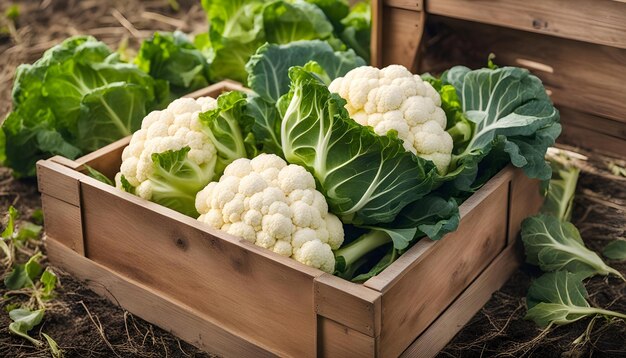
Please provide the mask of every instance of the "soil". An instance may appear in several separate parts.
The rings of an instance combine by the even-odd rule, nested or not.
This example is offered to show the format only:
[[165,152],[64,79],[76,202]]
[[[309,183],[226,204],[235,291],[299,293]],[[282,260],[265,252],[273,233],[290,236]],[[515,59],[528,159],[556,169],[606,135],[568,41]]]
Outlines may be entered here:
[[[143,1],[133,0],[113,1],[83,0],[84,1],[20,1],[21,13],[16,23],[8,26],[9,34],[0,35],[0,118],[10,110],[10,91],[16,65],[35,61],[48,48],[68,36],[76,34],[92,34],[116,49],[120,44],[130,56],[135,51],[141,39],[155,30],[169,31],[177,29],[190,33],[206,31],[206,21],[198,1]],[[509,356],[566,357],[626,357],[626,325],[623,321],[583,320],[571,325],[544,330],[525,320],[525,295],[532,279],[540,275],[538,269],[528,265],[522,267],[469,323],[441,353],[441,357]],[[42,323],[29,333],[34,337],[42,340],[41,332],[45,332],[56,340],[66,357],[203,357],[209,355],[99,297],[69,275],[54,269],[58,274],[61,283],[56,296],[50,303]],[[626,179],[611,175],[606,168],[606,159],[594,154],[581,173],[573,218],[588,246],[599,252],[610,240],[626,236]],[[0,167],[0,217],[13,204],[21,213],[21,218],[26,219],[41,205],[35,180],[13,180],[9,169]],[[593,278],[586,283],[592,305],[626,313],[626,283],[613,278]],[[0,357],[47,357],[51,354],[45,349],[36,349],[29,342],[8,333],[9,317],[3,309],[0,313]],[[626,275],[626,262],[609,262],[614,267]],[[587,330],[589,334],[577,344],[572,343]],[[0,5],[0,13],[4,11],[11,3],[3,1]],[[173,10],[170,3],[177,3],[181,8],[177,11]],[[1,295],[7,293],[2,285]]]

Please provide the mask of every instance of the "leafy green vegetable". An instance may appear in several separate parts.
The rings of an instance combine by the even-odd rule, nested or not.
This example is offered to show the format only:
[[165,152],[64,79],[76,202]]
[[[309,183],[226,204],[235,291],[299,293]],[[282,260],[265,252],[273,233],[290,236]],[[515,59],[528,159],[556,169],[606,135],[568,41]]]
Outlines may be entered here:
[[433,240],[440,240],[445,234],[455,231],[460,221],[460,216],[457,203],[453,198],[447,200],[436,194],[430,194],[425,197],[408,205],[400,212],[392,223],[379,225],[374,227],[368,226],[371,231],[361,236],[349,244],[335,251],[336,261],[337,261],[336,270],[341,277],[350,279],[354,273],[359,272],[359,268],[366,263],[365,257],[383,245],[393,243],[392,247],[382,259],[367,272],[357,276],[352,280],[356,282],[375,276],[392,263],[405,250],[418,239],[426,236]]
[[39,262],[43,256],[40,252],[31,257],[25,264],[21,264],[15,265],[13,269],[5,279],[4,283],[7,288],[11,290],[16,290],[25,287],[34,287],[34,280],[43,272],[43,268]]
[[606,245],[603,251],[603,255],[608,258],[612,260],[626,260],[626,239],[619,239],[612,241],[607,245]]
[[182,32],[177,31],[173,32],[156,32],[152,38],[143,41],[138,54],[134,61],[140,69],[157,79],[168,81],[173,99],[180,97],[195,90],[205,87],[209,84],[208,78],[209,74],[207,61],[201,52]]
[[345,101],[335,94],[331,94],[325,84],[314,75],[299,67],[293,67],[288,71],[293,85],[284,102],[288,103],[284,113],[281,128],[281,142],[285,158],[291,163],[303,165],[312,173],[318,182],[320,191],[326,196],[330,209],[345,223],[368,225],[391,222],[406,205],[421,198],[431,190],[436,172],[434,164],[405,151],[401,141],[395,135],[379,136],[370,128],[361,126],[351,119],[344,107]]
[[564,270],[588,277],[595,275],[605,275],[612,274],[624,279],[620,272],[606,265],[596,253],[586,248],[578,231],[574,225],[560,220],[554,216],[541,214],[527,218],[522,222],[521,235],[526,254],[527,262],[539,266],[544,272]]
[[586,299],[587,293],[580,276],[566,271],[555,271],[557,272],[547,273],[537,279],[532,283],[527,296],[527,304],[529,309],[526,315],[525,319],[534,321],[538,325],[542,327],[546,327],[553,324],[562,325],[568,324],[590,316],[599,315],[607,317],[614,317],[626,319],[626,315],[619,313],[590,306]]
[[254,123],[251,130],[256,140],[257,145],[262,152],[267,153],[276,154],[282,157],[282,148],[280,142],[280,133],[281,119],[275,104],[268,102],[256,95],[251,95],[247,97],[246,114],[254,119]]
[[509,156],[512,164],[523,169],[528,177],[548,180],[551,175],[550,167],[544,159],[547,148],[553,144],[561,129],[558,112],[551,103],[540,80],[525,69],[510,67],[491,69],[486,68],[472,71],[464,66],[456,66],[442,74],[442,85],[450,84],[455,87],[464,114],[474,127],[474,133],[464,149],[453,156],[448,175],[444,180],[454,179],[456,187],[461,190],[471,190],[472,184],[478,174],[478,164],[494,147],[494,143],[501,142],[500,148]]
[[84,167],[86,170],[88,175],[93,178],[108,185],[114,186],[114,183],[107,177],[102,173],[93,168],[92,167],[85,164]]
[[15,230],[15,222],[19,215],[18,211],[12,206],[10,206],[8,210],[8,218],[6,226],[1,235],[2,239],[10,239],[13,237]]
[[36,326],[41,323],[44,315],[44,309],[40,309],[35,311],[31,311],[27,309],[14,309],[9,312],[9,316],[13,321],[9,326],[9,331],[13,334],[20,336],[30,341],[34,346],[40,347],[43,343],[40,341],[33,338],[28,335],[28,331],[32,330]]
[[546,198],[541,209],[542,213],[550,214],[564,221],[569,221],[571,217],[576,186],[580,171],[566,154],[550,156],[548,157],[552,171],[552,177],[550,180]]
[[[210,25],[208,34],[196,36],[194,43],[208,57],[210,79],[214,81],[226,78],[244,82],[246,77],[245,64],[263,43],[285,44],[301,40],[324,40],[335,50],[346,50],[346,46],[339,38],[344,29],[343,18],[347,12],[347,4],[345,0],[278,0],[266,2],[259,0],[214,0],[203,2],[203,7],[207,13]],[[354,35],[348,34],[348,38],[361,48],[369,49],[369,34],[366,38],[361,35],[369,32],[369,22],[361,24],[352,20],[350,26]]]
[[340,38],[360,56],[365,59],[366,62],[370,62],[371,21],[371,7],[368,0],[368,2],[360,2],[353,6],[348,16],[341,20],[341,23],[344,27],[341,33]]
[[246,103],[246,95],[240,92],[233,91],[225,93],[219,96],[217,100],[218,104],[217,108],[200,114],[199,116],[200,120],[208,129],[204,131],[209,137],[216,147],[218,156],[216,168],[216,173],[222,173],[225,167],[233,161],[240,158],[245,158],[252,154],[252,148],[246,144],[246,137],[253,134],[251,134],[253,122],[253,118],[245,115],[244,111]]
[[151,201],[158,203],[189,216],[196,217],[198,216],[195,206],[195,196],[197,192],[201,190],[206,182],[206,178],[212,178],[214,165],[207,165],[203,167],[188,159],[189,146],[176,151],[172,150],[160,153],[156,153],[152,154],[152,159],[154,171],[150,178],[152,185],[152,194]]
[[42,285],[42,295],[44,299],[48,299],[52,297],[52,294],[57,285],[58,279],[55,273],[48,267],[47,267],[41,276],[40,281]]
[[343,51],[334,51],[328,43],[317,40],[312,41],[299,41],[284,45],[266,44],[259,48],[255,54],[245,66],[249,74],[248,79],[248,86],[267,102],[274,103],[283,95],[288,92],[290,81],[288,74],[288,69],[293,66],[303,66],[310,61],[316,61],[326,73],[330,80],[343,76],[349,71],[357,67],[365,65],[365,61],[356,55],[353,50]]
[[35,176],[35,161],[54,155],[60,155],[73,159],[85,152],[91,151],[131,133],[139,128],[142,119],[149,110],[159,107],[167,98],[167,87],[160,86],[148,75],[133,65],[120,62],[117,55],[104,44],[91,37],[80,36],[70,38],[45,52],[41,59],[30,65],[21,65],[17,70],[13,91],[13,110],[1,125],[6,139],[5,147],[6,159],[5,164],[13,169],[16,176]]
[[280,0],[271,2],[264,7],[263,12],[263,24],[265,32],[266,40],[271,43],[282,44],[287,44],[294,41],[302,40],[325,39],[330,37],[333,31],[333,27],[326,17],[324,13],[319,7],[301,0],[285,1]]

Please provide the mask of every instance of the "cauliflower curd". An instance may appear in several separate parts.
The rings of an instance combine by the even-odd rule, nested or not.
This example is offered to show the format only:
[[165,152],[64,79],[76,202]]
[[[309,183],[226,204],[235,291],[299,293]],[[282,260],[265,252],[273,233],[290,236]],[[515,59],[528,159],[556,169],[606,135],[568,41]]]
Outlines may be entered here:
[[216,148],[204,131],[198,117],[200,113],[216,108],[218,101],[209,97],[202,97],[197,99],[183,98],[174,101],[164,110],[151,112],[144,118],[140,129],[134,133],[128,146],[123,150],[120,171],[116,176],[116,187],[132,192],[140,197],[156,202],[193,217],[198,217],[194,207],[195,194],[213,179],[216,160]]
[[451,159],[453,140],[446,130],[446,114],[441,108],[441,99],[438,93],[429,83],[422,80],[419,75],[414,75],[401,65],[392,65],[382,69],[366,66],[355,68],[342,77],[335,79],[329,86],[330,91],[337,93],[347,101],[346,107],[351,117],[359,124],[372,127],[377,134],[385,135],[391,130],[397,131],[399,139],[403,140],[405,149],[434,163],[441,174],[446,172]]
[[198,220],[232,235],[240,237],[250,242],[329,273],[334,271],[335,259],[332,251],[340,247],[344,239],[342,222],[334,215],[328,212],[328,206],[324,196],[316,190],[313,176],[302,167],[297,165],[289,165],[280,157],[270,154],[262,154],[252,159],[237,159],[226,167],[223,175],[218,182],[211,182],[196,195],[196,209],[201,214]]

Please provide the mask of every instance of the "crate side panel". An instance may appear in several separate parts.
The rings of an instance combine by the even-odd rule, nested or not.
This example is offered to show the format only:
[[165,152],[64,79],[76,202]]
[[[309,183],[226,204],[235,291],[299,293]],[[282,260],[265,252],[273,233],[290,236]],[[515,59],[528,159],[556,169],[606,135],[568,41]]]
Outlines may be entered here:
[[502,250],[506,243],[507,231],[507,206],[509,189],[508,180],[495,190],[463,218],[456,232],[449,234],[430,248],[412,268],[383,293],[382,302],[382,319],[379,349],[383,357],[397,356],[443,312],[446,308],[479,274]]
[[331,319],[350,328],[372,337],[378,336],[380,329],[380,293],[358,284],[353,283],[329,274],[325,274],[315,279],[315,301],[316,311],[318,315]]
[[528,178],[521,169],[516,169],[516,174],[511,182],[511,189],[509,209],[509,228],[508,239],[510,243],[516,240],[520,231],[522,221],[527,217],[538,213],[544,201],[544,197],[541,193],[540,188],[541,184],[540,180]]
[[44,193],[75,206],[80,206],[79,177],[81,174],[73,170],[51,160],[42,160],[37,162],[37,172],[38,188],[41,193]]
[[271,353],[221,328],[209,319],[180,302],[167,299],[160,294],[138,283],[116,273],[86,258],[79,256],[52,237],[46,237],[46,245],[48,258],[53,265],[61,268],[83,281],[95,292],[107,298],[132,313],[172,333],[186,341],[208,352],[224,356],[273,357]]
[[81,211],[79,207],[45,194],[41,195],[42,206],[44,215],[44,224],[46,235],[53,237],[65,246],[79,254],[85,256],[83,241],[83,235],[81,215]]
[[97,150],[82,157],[76,160],[77,163],[87,165],[99,171],[110,179],[113,179],[115,175],[119,171],[122,161],[122,153],[124,149],[130,142],[131,136],[128,136]]
[[508,279],[521,263],[521,256],[516,245],[509,245],[489,266],[445,311],[439,318],[402,353],[401,357],[405,358],[414,357],[428,358],[436,356],[488,301],[494,292],[498,290]]
[[[278,355],[311,356],[315,353],[316,318],[313,299],[313,277],[304,270],[296,270],[251,250],[248,246],[232,239],[228,240],[211,235],[206,231],[167,216],[174,213],[168,209],[162,208],[155,209],[155,205],[140,205],[141,200],[125,200],[126,193],[108,192],[99,187],[99,183],[90,184],[82,183],[84,223],[87,251],[92,260],[120,274],[143,284],[168,297],[184,302],[192,308],[212,318],[217,324],[258,345],[273,348]],[[203,225],[189,219],[194,224]]]
[[383,5],[382,10],[382,40],[380,46],[382,49],[382,67],[394,64],[399,64],[404,66],[413,72],[416,72],[416,59],[419,46],[424,28],[425,13],[421,11],[415,11],[398,8],[388,7]]
[[318,317],[318,349],[317,356],[330,358],[339,357],[372,357],[376,355],[376,338],[371,337],[342,325],[330,319]]

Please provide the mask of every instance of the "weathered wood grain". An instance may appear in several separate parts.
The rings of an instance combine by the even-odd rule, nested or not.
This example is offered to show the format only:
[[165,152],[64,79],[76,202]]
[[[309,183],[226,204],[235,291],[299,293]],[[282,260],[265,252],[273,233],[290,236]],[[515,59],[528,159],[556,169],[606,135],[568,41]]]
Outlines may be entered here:
[[321,316],[318,320],[318,357],[325,357],[329,358],[342,357],[374,357],[376,354],[376,339],[342,325],[336,322]]
[[427,2],[426,8],[429,13],[495,25],[593,43],[626,49],[626,4],[609,0],[531,0],[525,1],[509,0],[434,0]]
[[43,192],[41,198],[44,217],[44,229],[47,235],[55,237],[61,243],[70,249],[85,257],[83,238],[83,232],[80,207],[73,205],[49,195]]
[[206,351],[226,357],[275,357],[274,353],[245,340],[216,323],[208,316],[190,307],[183,301],[174,300],[166,297],[160,292],[147,287],[140,281],[132,280],[106,267],[79,255],[66,247],[65,243],[59,242],[55,237],[49,236],[45,239],[48,257],[54,266],[59,267],[70,273],[79,279],[85,281],[89,288],[136,315],[170,332],[188,342]]

